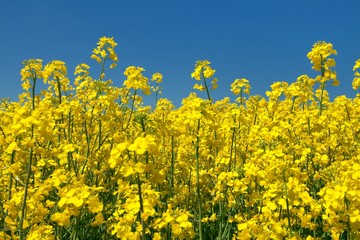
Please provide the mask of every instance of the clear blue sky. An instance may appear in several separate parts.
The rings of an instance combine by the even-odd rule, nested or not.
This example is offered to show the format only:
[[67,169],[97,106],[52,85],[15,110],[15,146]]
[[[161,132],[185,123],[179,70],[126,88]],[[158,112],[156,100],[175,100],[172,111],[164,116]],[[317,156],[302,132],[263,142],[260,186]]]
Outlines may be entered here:
[[234,79],[243,77],[249,79],[252,86],[252,94],[264,94],[271,84],[276,81],[294,82],[298,76],[305,74],[316,76],[306,55],[316,41],[323,40],[332,43],[338,52],[336,57],[338,77],[341,86],[328,88],[332,97],[344,94],[352,98],[356,93],[350,88],[353,77],[352,68],[356,59],[360,58],[360,0],[337,1],[331,0],[325,1],[312,0],[294,1],[241,1],[152,0],[126,1],[73,1],[67,0],[55,1],[35,0],[31,1],[19,0],[13,1],[7,0],[0,3],[1,14],[0,19],[1,36],[0,41],[0,97],[9,97],[15,102],[21,89],[20,72],[22,60],[33,58],[43,59],[45,64],[52,60],[61,60],[67,63],[70,78],[73,79],[73,72],[76,65],[83,62],[92,66],[92,76],[98,76],[100,69],[89,56],[101,36],[114,37],[118,44],[117,51],[119,59],[119,65],[110,75],[115,85],[121,85],[124,79],[123,72],[127,66],[133,65],[145,68],[145,75],[149,77],[155,72],[160,72],[164,75],[163,96],[172,100],[176,105],[193,90],[194,80],[190,78],[196,60],[208,59],[217,71],[215,76],[219,79],[219,88],[211,94],[216,99],[231,95],[229,88]]

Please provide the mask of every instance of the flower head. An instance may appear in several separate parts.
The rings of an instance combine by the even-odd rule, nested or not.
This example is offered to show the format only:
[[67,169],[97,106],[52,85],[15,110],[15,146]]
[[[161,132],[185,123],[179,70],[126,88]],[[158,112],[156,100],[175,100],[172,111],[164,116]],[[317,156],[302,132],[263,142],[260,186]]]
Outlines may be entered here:
[[307,55],[313,65],[313,69],[317,71],[318,71],[322,70],[323,66],[324,68],[328,68],[334,66],[335,66],[335,60],[331,58],[327,58],[331,55],[336,55],[337,51],[333,48],[333,44],[322,41],[319,41],[314,44],[312,49]]
[[242,91],[247,94],[251,93],[250,92],[250,88],[251,88],[248,80],[244,78],[240,78],[242,79],[235,79],[233,83],[231,85],[231,92],[236,95],[239,95],[241,91]]
[[152,76],[151,81],[153,81],[157,83],[161,83],[163,79],[163,75],[161,73],[157,72],[158,73],[154,73]]
[[105,37],[100,38],[97,44],[98,45],[95,49],[94,47],[93,53],[90,57],[94,59],[99,63],[108,59],[112,60],[114,63],[109,67],[112,68],[116,66],[116,62],[118,62],[118,58],[116,53],[115,53],[114,49],[117,45],[118,44],[114,41],[113,37],[109,38],[104,36]]
[[145,94],[150,94],[150,87],[148,84],[148,78],[142,75],[142,72],[145,71],[144,69],[140,67],[130,66],[125,70],[124,74],[127,78],[124,82],[124,86],[128,89],[132,89],[137,90],[139,89],[144,91]]
[[355,64],[353,68],[355,78],[354,76],[354,78],[352,84],[353,89],[356,90],[360,87],[360,72],[359,74],[358,70],[360,67],[360,59],[359,59],[355,61]]
[[210,63],[208,60],[205,60],[201,61],[196,61],[194,72],[190,76],[196,80],[200,81],[202,76],[205,78],[210,78],[214,75],[215,71],[215,70],[210,67]]

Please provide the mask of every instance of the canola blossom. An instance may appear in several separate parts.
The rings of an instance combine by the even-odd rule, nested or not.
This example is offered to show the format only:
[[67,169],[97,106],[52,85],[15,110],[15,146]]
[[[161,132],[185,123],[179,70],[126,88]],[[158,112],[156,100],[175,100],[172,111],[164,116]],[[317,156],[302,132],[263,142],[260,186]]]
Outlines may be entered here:
[[[73,78],[68,72],[65,61],[55,60],[45,64],[39,59],[26,60],[20,73],[23,91],[18,101],[0,100],[0,219],[0,240],[110,239],[220,239],[360,239],[360,94],[353,98],[339,96],[331,101],[327,89],[338,85],[334,57],[337,53],[332,44],[318,41],[307,55],[318,76],[312,78],[307,75],[300,75],[295,82],[274,82],[264,96],[250,95],[250,81],[240,76],[228,87],[237,99],[232,102],[229,97],[214,101],[211,95],[218,85],[215,71],[208,60],[197,61],[192,76],[197,83],[193,87],[201,93],[193,92],[183,99],[180,107],[176,108],[169,99],[161,98],[161,84],[167,77],[156,71],[150,77],[142,67],[128,66],[124,72],[124,82],[116,84],[106,77],[106,72],[116,67],[118,59],[115,49],[117,45],[113,38],[101,37],[91,56],[100,66],[92,76],[90,66],[84,63],[77,65]],[[360,59],[355,62],[352,87],[356,91],[360,86]],[[155,107],[145,105],[143,95],[153,95]],[[47,88],[36,94],[37,81],[43,81]]]

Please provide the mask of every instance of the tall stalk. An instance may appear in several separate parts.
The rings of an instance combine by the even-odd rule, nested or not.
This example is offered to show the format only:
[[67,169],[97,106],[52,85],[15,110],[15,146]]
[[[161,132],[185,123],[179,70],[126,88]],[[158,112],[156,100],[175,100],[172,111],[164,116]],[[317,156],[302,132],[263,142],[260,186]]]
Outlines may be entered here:
[[[10,173],[9,187],[8,198],[9,202],[11,199],[11,192],[13,179],[13,175],[14,174]],[[11,166],[14,162],[15,155],[15,151],[12,151],[11,160],[10,159],[10,164]]]
[[200,118],[198,121],[196,143],[196,147],[195,145],[196,151],[196,187],[198,203],[199,218],[198,220],[199,234],[200,240],[203,240],[202,229],[202,221],[201,223],[202,216],[201,197],[200,191],[200,187],[199,178],[200,180],[199,171],[199,146],[200,140],[199,136],[200,124]]
[[54,78],[56,79],[58,90],[59,104],[63,103],[62,102],[61,86],[61,85],[59,77]]
[[174,137],[172,134],[171,139],[171,167],[170,172],[171,170],[170,182],[171,196],[173,199],[174,195],[174,167],[175,161],[174,144]]
[[130,113],[129,118],[127,122],[127,124],[125,128],[125,130],[129,127],[132,115],[134,111],[135,104],[135,100],[137,92],[137,91],[136,89],[132,98],[131,112]]
[[146,228],[145,223],[141,215],[144,211],[143,202],[141,186],[141,182],[140,177],[138,172],[137,174],[137,179],[138,191],[140,206],[140,220],[142,227],[142,233],[141,240],[146,240]]
[[290,231],[291,233],[291,221],[290,214],[289,205],[288,194],[286,180],[285,173],[285,169],[283,172],[284,189],[286,200],[285,198],[286,202],[286,212],[288,223],[288,228]]
[[[230,157],[228,166],[228,170],[229,172],[231,171],[232,159],[233,151],[235,143],[235,135],[236,129],[235,127],[231,130],[233,130],[231,139],[230,152]],[[234,163],[234,167],[236,167],[236,163]],[[235,159],[236,162],[236,156],[234,157]]]
[[209,101],[211,102],[211,99],[208,86],[205,78],[203,74],[202,75],[202,76],[205,87],[207,95]]
[[[26,206],[28,191],[31,173],[31,170],[33,158],[33,147],[30,148],[29,159],[27,164],[26,175],[26,179],[25,183],[23,199],[21,209],[19,225],[19,234],[20,240],[26,240],[25,236],[23,232],[23,227],[26,210]],[[33,77],[32,96],[32,112],[35,108],[35,94],[36,80],[37,78],[35,73]],[[34,124],[32,124],[31,127],[31,141],[33,140],[34,134]]]
[[[325,82],[320,82],[321,93],[319,103],[319,116],[321,116],[323,107],[323,97],[325,86]],[[321,58],[321,77],[323,78],[325,75],[324,61],[323,60],[321,55],[320,54]]]

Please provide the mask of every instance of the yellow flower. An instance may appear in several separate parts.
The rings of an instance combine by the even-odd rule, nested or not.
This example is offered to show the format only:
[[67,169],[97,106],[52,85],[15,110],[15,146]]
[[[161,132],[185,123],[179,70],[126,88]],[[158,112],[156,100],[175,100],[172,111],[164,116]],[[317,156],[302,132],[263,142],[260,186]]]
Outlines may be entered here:
[[152,76],[151,81],[153,81],[157,83],[161,83],[163,79],[163,75],[162,74],[157,72],[158,73],[154,73]]
[[[38,239],[45,240],[55,240],[54,231],[53,227],[50,225],[44,225],[40,226],[34,228],[27,237],[26,239],[31,240],[40,240]],[[1,240],[1,236],[0,238]]]
[[355,78],[353,79],[352,86],[353,89],[356,90],[360,87],[360,73],[357,71],[360,67],[360,59],[358,59],[358,61],[357,59],[353,68]]
[[205,86],[204,86],[201,84],[195,84],[193,88],[198,90],[203,91],[205,90]]
[[153,236],[152,240],[161,240],[164,238],[161,237],[161,233],[154,233],[154,238]]
[[21,71],[21,76],[22,76],[21,80],[34,79],[43,77],[42,76],[42,60],[40,59],[31,59],[23,61],[24,68]]
[[102,211],[103,209],[103,203],[99,200],[97,196],[92,196],[87,199],[86,203],[88,206],[89,211],[92,213],[98,213]]
[[[327,58],[331,55],[336,55],[337,53],[335,49],[333,49],[333,44],[322,41],[319,41],[314,44],[312,49],[307,55],[313,65],[313,69],[319,71],[320,71],[323,66],[327,69],[331,66],[335,66],[335,62],[333,59],[329,59]],[[332,64],[328,64],[329,62],[331,60]]]
[[67,68],[64,61],[55,60],[53,61],[52,61],[45,66],[43,71],[42,74],[44,79],[44,83],[48,83],[46,82],[51,78],[57,78],[61,79],[66,77],[67,72]]
[[120,157],[122,153],[126,150],[129,145],[129,143],[127,142],[123,142],[118,144],[112,149],[110,157],[108,162],[109,162],[110,167],[113,168],[117,165],[116,164],[120,163]]
[[146,135],[145,137],[139,137],[135,139],[134,143],[129,146],[127,150],[132,151],[139,155],[143,155],[144,153],[148,151],[151,153],[155,154],[159,151],[158,150],[155,138],[154,137],[150,135]]
[[115,42],[113,37],[109,38],[104,36],[100,38],[97,44],[98,45],[97,48],[94,48],[93,53],[91,56],[91,58],[95,59],[98,63],[102,63],[100,62],[107,60],[105,59],[109,59],[116,63],[117,61],[118,63],[118,58],[114,50],[114,49],[117,45],[117,43]]
[[78,65],[77,65],[74,72],[74,75],[88,75],[89,73],[89,68],[90,68],[87,64],[83,63]]
[[92,223],[91,222],[91,226],[95,227],[100,225],[104,223],[105,221],[102,213],[98,213],[95,217]]
[[214,90],[218,87],[218,83],[217,85],[218,79],[216,78],[214,78],[211,83],[212,86],[211,89]]
[[150,87],[148,84],[148,78],[144,77],[141,73],[145,70],[144,69],[140,67],[131,66],[125,69],[124,75],[128,78],[124,81],[123,85],[128,89],[132,89],[137,90],[139,89],[143,91],[145,95],[146,94],[150,94]]
[[248,80],[244,78],[240,78],[242,79],[235,79],[233,83],[231,85],[231,92],[232,90],[233,94],[238,95],[243,91],[244,93],[249,94],[250,92],[250,88],[251,88]]
[[70,215],[67,215],[63,213],[62,213],[57,212],[51,215],[51,221],[55,222],[60,226],[66,226],[70,225]]
[[358,70],[356,69],[360,68],[360,59],[357,59],[355,62],[355,64],[353,68],[353,71]]
[[198,81],[201,80],[202,77],[206,78],[210,78],[214,75],[215,71],[209,66],[210,64],[210,62],[206,60],[202,60],[204,61],[198,61],[196,62],[194,71],[191,75],[191,77]]

